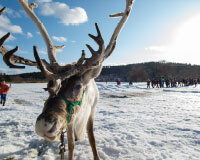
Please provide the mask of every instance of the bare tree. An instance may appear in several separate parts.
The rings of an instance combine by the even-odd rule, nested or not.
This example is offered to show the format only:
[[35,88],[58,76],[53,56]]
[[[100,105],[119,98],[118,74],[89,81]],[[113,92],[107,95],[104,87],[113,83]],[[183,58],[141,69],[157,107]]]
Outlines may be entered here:
[[[73,160],[75,140],[83,140],[86,129],[95,160],[100,159],[96,148],[96,144],[93,129],[93,122],[97,103],[99,95],[97,87],[94,80],[101,72],[103,61],[111,55],[115,47],[117,38],[126,21],[131,11],[134,0],[126,0],[126,7],[124,12],[116,14],[110,15],[110,17],[122,17],[114,30],[114,31],[108,45],[104,47],[104,41],[102,37],[97,23],[95,23],[97,34],[97,36],[89,34],[89,37],[95,41],[99,47],[96,52],[90,45],[86,45],[91,53],[93,55],[89,58],[85,58],[85,53],[83,49],[81,58],[75,63],[62,66],[57,63],[56,56],[56,50],[64,46],[55,46],[52,42],[44,26],[34,12],[34,8],[38,5],[34,3],[29,4],[27,0],[18,0],[20,4],[28,15],[36,25],[40,32],[46,44],[48,54],[49,62],[47,62],[39,57],[36,46],[33,47],[34,55],[36,62],[14,55],[18,48],[8,51],[3,45],[4,41],[9,37],[10,32],[0,39],[0,52],[3,56],[4,61],[10,68],[24,68],[24,66],[15,65],[15,63],[23,64],[31,66],[37,66],[49,81],[46,89],[49,93],[49,97],[45,103],[42,112],[37,118],[35,128],[37,134],[43,137],[47,140],[52,141],[59,137],[64,128],[67,132],[68,142],[68,159]],[[0,13],[2,13],[6,10],[3,8]]]
[[146,72],[144,68],[139,66],[140,67],[134,67],[131,71],[129,75],[131,81],[139,82],[146,81],[148,77],[148,73]]

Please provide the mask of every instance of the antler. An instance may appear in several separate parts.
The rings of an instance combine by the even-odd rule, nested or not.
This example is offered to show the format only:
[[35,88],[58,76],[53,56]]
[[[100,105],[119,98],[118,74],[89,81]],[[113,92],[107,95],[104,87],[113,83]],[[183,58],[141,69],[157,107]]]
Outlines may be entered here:
[[3,7],[0,11],[0,15],[1,15],[5,12],[6,8],[7,7]]
[[[122,17],[120,21],[116,27],[108,45],[107,46],[105,50],[102,48],[104,47],[103,43],[104,43],[99,30],[97,24],[95,24],[98,35],[99,36],[95,37],[89,34],[90,37],[96,41],[96,42],[100,47],[98,51],[96,52],[88,45],[86,45],[89,49],[92,54],[92,58],[90,58],[90,64],[93,64],[94,66],[95,60],[100,62],[101,63],[107,58],[109,57],[114,50],[116,45],[116,42],[120,32],[128,18],[134,2],[136,0],[126,0],[126,8],[124,12],[119,13],[110,15],[111,18]],[[91,62],[92,60],[93,62],[93,63]]]
[[[7,34],[3,36],[0,40],[0,53],[2,54],[4,62],[11,68],[25,68],[25,66],[18,66],[13,64],[18,63],[31,66],[37,66],[37,63],[33,61],[29,60],[19,56],[13,55],[18,49],[17,45],[16,48],[13,49],[9,51],[3,46],[4,42],[7,40],[10,35],[10,33],[7,33]],[[0,11],[0,15],[1,15],[6,11],[6,7],[3,7]]]
[[28,4],[28,0],[18,0],[21,5],[22,6],[24,10],[27,14],[32,20],[36,25],[40,32],[47,47],[47,49],[49,60],[51,65],[56,66],[58,67],[58,63],[56,59],[56,50],[59,49],[63,48],[64,46],[65,45],[59,46],[55,46],[51,40],[46,29],[42,23],[35,14],[33,9],[37,7],[37,4],[35,3]]
[[[91,70],[100,67],[102,63],[106,58],[110,56],[113,51],[115,47],[117,38],[127,19],[131,11],[134,0],[126,0],[126,8],[124,12],[111,15],[109,16],[112,17],[122,17],[120,21],[115,29],[113,34],[108,45],[105,50],[104,43],[104,41],[102,37],[98,26],[96,22],[95,25],[97,32],[97,36],[96,36],[89,34],[90,37],[96,42],[99,47],[98,51],[94,51],[92,47],[88,44],[86,45],[92,55],[91,58],[85,58],[85,54],[83,50],[82,56],[79,60],[78,62],[73,65],[69,66],[72,67],[66,71],[66,68],[59,73],[55,74],[47,70],[47,69],[43,64],[38,55],[36,48],[34,48],[34,54],[37,59],[38,64],[40,64],[40,68],[46,76],[50,78],[51,79],[66,79],[74,75],[78,74],[82,74],[89,70]],[[91,78],[93,78],[97,75],[93,75],[95,76]]]
[[85,58],[85,53],[83,49],[82,54],[82,55],[78,62],[73,65],[71,65],[71,69],[70,69],[66,71],[55,74],[51,72],[46,68],[44,64],[41,60],[39,56],[35,45],[34,48],[34,55],[40,69],[48,79],[59,79],[63,80],[68,78],[77,74],[82,74],[89,70],[96,68],[100,66],[103,60],[105,48],[104,46],[104,42],[103,40],[99,29],[97,23],[95,23],[96,28],[98,35],[96,36],[89,34],[89,35],[99,46],[99,47],[98,51],[94,51],[90,45],[86,45],[92,54],[92,57],[90,58]]
[[[103,62],[106,58],[110,56],[113,51],[115,47],[117,38],[127,19],[131,11],[134,0],[126,0],[126,8],[124,12],[116,14],[110,15],[110,17],[122,17],[120,21],[114,31],[109,43],[105,50],[104,42],[99,29],[97,23],[95,23],[96,30],[98,35],[96,36],[89,34],[89,37],[95,41],[99,47],[96,52],[90,45],[86,45],[92,55],[90,58],[85,58],[85,53],[83,49],[82,54],[80,59],[75,63],[62,66],[59,65],[56,59],[56,51],[58,48],[62,48],[65,46],[55,46],[52,42],[44,26],[35,14],[33,9],[38,5],[34,3],[28,4],[28,0],[18,0],[21,5],[27,14],[33,21],[36,25],[40,32],[46,44],[50,64],[45,61],[46,60],[41,60],[38,54],[37,50],[35,46],[33,47],[36,63],[32,61],[33,65],[37,65],[44,74],[48,79],[54,79],[52,80],[58,79],[63,80],[75,75],[79,74],[81,75],[87,72],[97,68],[101,68]],[[1,45],[0,52],[6,53],[5,59],[9,59],[10,60],[4,60],[8,66],[17,67],[10,65],[16,63],[22,63],[22,59],[19,60],[18,56],[12,54],[17,51],[18,47],[12,50],[7,53],[6,49]],[[5,35],[0,41],[2,44],[9,35]],[[92,78],[98,75],[92,74]],[[25,62],[29,60],[24,59]],[[23,63],[28,65],[28,63]],[[11,57],[7,58],[6,57]]]
[[105,59],[109,57],[114,50],[116,45],[116,41],[120,32],[128,18],[132,8],[133,4],[136,1],[134,0],[126,0],[126,8],[124,12],[110,15],[111,18],[122,17],[120,21],[115,29],[114,33],[113,34],[107,47],[106,46],[105,55]]
[[[77,64],[81,64],[79,63],[83,61],[79,61],[77,62],[72,64],[68,64],[64,66],[60,66],[57,61],[56,58],[56,50],[64,48],[64,45],[59,46],[55,46],[52,41],[46,29],[42,23],[36,15],[33,9],[37,7],[37,4],[35,3],[28,4],[28,0],[18,0],[24,10],[31,19],[35,24],[40,32],[46,45],[47,49],[48,56],[50,63],[51,64],[49,64],[43,60],[41,61],[44,61],[43,65],[47,65],[44,67],[46,68],[50,71],[49,72],[55,73],[59,73],[68,70],[72,69]],[[49,78],[48,76],[47,78]]]

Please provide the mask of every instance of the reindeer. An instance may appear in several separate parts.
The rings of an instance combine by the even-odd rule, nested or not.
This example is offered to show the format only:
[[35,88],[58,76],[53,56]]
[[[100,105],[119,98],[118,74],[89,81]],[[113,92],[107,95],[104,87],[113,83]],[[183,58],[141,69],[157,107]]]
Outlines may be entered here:
[[[94,80],[100,73],[102,68],[102,64],[105,59],[109,57],[115,48],[117,38],[126,21],[131,11],[134,0],[126,0],[126,7],[124,12],[111,15],[109,17],[121,17],[120,21],[117,25],[111,38],[109,43],[105,48],[103,39],[97,23],[95,23],[97,34],[97,36],[89,34],[89,37],[95,41],[99,47],[96,52],[90,45],[86,44],[87,47],[92,55],[90,58],[85,58],[85,52],[83,49],[81,58],[75,63],[64,65],[63,66],[59,65],[56,59],[56,50],[65,47],[63,46],[55,46],[52,42],[44,26],[35,14],[33,9],[37,7],[36,3],[29,4],[27,0],[18,0],[23,9],[32,20],[38,28],[46,44],[48,54],[49,62],[39,58],[36,46],[33,47],[34,55],[36,62],[13,54],[19,49],[17,47],[9,51],[2,45],[10,35],[10,33],[8,33],[0,39],[0,52],[3,56],[4,62],[11,68],[25,68],[25,66],[14,65],[17,63],[30,66],[35,66],[40,69],[48,81],[47,88],[44,89],[49,92],[49,96],[45,103],[42,112],[37,118],[35,126],[35,130],[38,135],[49,141],[53,141],[60,137],[61,133],[64,129],[67,131],[68,147],[68,159],[73,160],[74,154],[75,140],[83,140],[85,132],[87,131],[89,141],[93,154],[95,160],[99,160],[100,159],[98,154],[93,129],[93,125],[96,107],[99,96],[98,89]],[[6,9],[5,7],[0,10],[0,16]]]

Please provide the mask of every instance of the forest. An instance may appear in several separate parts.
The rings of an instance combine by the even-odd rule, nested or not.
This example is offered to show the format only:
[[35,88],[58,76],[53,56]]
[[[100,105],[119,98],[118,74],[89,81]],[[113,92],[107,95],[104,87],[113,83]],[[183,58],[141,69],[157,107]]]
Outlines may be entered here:
[[152,62],[142,63],[132,64],[120,66],[108,66],[104,67],[102,71],[100,76],[96,79],[99,81],[116,81],[116,79],[120,79],[122,81],[145,82],[148,79],[157,79],[162,77],[167,79],[171,79],[176,78],[176,79],[195,78],[200,78],[200,67],[199,65],[195,65],[179,63],[171,63],[163,61],[161,62]]
[[[174,78],[178,79],[189,78],[200,78],[200,65],[195,65],[179,63],[174,63],[162,61],[163,62],[152,62],[140,63],[124,65],[114,66],[104,66],[101,73],[96,79],[96,81],[103,82],[113,82],[119,79],[122,81],[126,82],[130,81],[137,82],[143,82],[147,80],[148,79],[156,79],[161,77],[170,79]],[[5,74],[5,73],[0,75],[1,79],[5,79],[7,81],[15,83],[30,82],[46,82],[46,80],[44,76],[43,76],[41,72],[33,72],[31,73],[26,73],[14,75],[9,75]]]

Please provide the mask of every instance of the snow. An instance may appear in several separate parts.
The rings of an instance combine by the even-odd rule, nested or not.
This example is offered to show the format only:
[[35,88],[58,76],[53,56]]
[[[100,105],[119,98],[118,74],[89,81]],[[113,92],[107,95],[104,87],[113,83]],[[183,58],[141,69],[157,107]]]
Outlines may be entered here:
[[[200,154],[200,85],[196,87],[192,86],[187,87],[169,88],[154,88],[146,89],[146,83],[135,83],[130,87],[127,82],[119,86],[114,83],[97,83],[100,93],[100,97],[96,113],[94,125],[94,129],[98,151],[102,160],[171,160],[199,160]],[[31,84],[13,84],[8,96],[6,106],[0,106],[0,159],[11,158],[19,160],[55,160],[60,158],[58,147],[60,141],[52,142],[48,142],[37,136],[34,130],[35,121],[37,117],[41,112],[44,102],[49,95],[41,89],[47,86],[43,83],[39,84],[33,83]],[[76,160],[92,160],[93,158],[91,149],[86,135],[84,142],[76,142],[75,151],[74,155]],[[65,136],[65,143],[67,143],[66,134]]]

